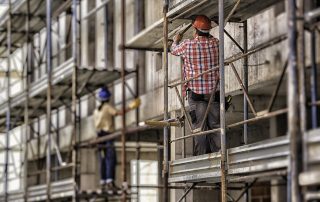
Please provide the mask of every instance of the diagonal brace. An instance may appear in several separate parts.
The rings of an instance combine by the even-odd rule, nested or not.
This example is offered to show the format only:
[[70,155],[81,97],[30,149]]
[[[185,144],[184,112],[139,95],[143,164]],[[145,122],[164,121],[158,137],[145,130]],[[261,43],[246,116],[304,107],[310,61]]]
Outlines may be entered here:
[[233,63],[230,63],[230,65],[237,79],[237,81],[238,81],[241,88],[242,89],[247,100],[251,110],[256,117],[257,115],[257,114],[252,102],[250,99],[250,98],[246,89],[244,86],[244,85],[235,67]]
[[258,179],[259,178],[255,178],[253,182],[248,185],[241,193],[237,199],[236,198],[235,202],[239,202],[245,193],[255,184]]
[[228,31],[224,29],[224,32],[228,37],[239,49],[242,53],[245,53],[244,49],[243,49],[239,43],[230,35]]
[[277,83],[276,89],[274,91],[271,98],[269,103],[268,105],[267,112],[270,112],[271,111],[275,100],[277,96],[281,85],[286,72],[286,71],[288,64],[288,59],[287,59],[283,67],[283,69],[280,77]]
[[177,87],[178,86],[173,87],[175,88],[175,91],[178,97],[180,104],[182,107],[184,113],[187,120],[188,125],[191,131],[193,131],[193,126],[192,128],[191,121],[189,115],[186,110],[184,104],[183,106],[183,102],[181,96]]
[[87,85],[90,80],[93,76],[94,74],[94,69],[90,74],[89,76],[82,84],[78,89],[77,94],[81,94],[81,93],[83,90]]
[[203,118],[200,129],[202,130],[200,131],[203,131],[204,125],[206,121],[207,117],[211,107],[212,102],[215,100],[215,95],[217,88],[217,87],[219,83],[219,81],[211,93],[207,108],[205,114],[205,116]]
[[226,18],[224,22],[224,27],[225,27],[227,23],[234,13],[239,5],[241,0],[238,0],[235,4],[230,12]]
[[181,202],[187,195],[194,187],[194,185],[195,187],[197,183],[193,183],[192,186],[189,187],[186,191],[180,198],[178,201],[179,202]]
[[207,117],[211,107],[212,102],[215,98],[215,91],[214,89],[211,93],[207,108],[205,112],[205,115],[204,116],[200,127],[201,131],[203,131],[205,122],[206,122]]
[[138,95],[136,95],[136,94],[133,90],[128,84],[126,80],[125,85],[129,91],[132,96],[136,98]]

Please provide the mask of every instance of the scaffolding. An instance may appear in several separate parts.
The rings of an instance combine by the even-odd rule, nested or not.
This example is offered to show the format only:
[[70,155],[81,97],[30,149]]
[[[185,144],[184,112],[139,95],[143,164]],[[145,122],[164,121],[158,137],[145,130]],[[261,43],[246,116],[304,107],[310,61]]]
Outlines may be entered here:
[[[319,174],[317,170],[319,161],[317,157],[313,154],[319,146],[319,141],[317,125],[317,93],[316,36],[315,31],[319,9],[316,5],[305,14],[305,1],[285,1],[288,18],[288,34],[273,39],[248,51],[247,26],[247,18],[259,13],[264,9],[273,5],[279,1],[253,1],[249,3],[245,1],[200,1],[183,1],[172,5],[172,1],[166,0],[163,7],[163,19],[159,21],[133,38],[127,45],[128,49],[159,51],[163,47],[164,89],[164,121],[150,124],[164,127],[164,165],[163,169],[164,185],[164,201],[169,201],[169,195],[168,188],[170,183],[190,183],[194,185],[200,182],[220,183],[221,201],[239,201],[256,182],[260,178],[283,176],[286,178],[288,190],[287,201],[294,201],[311,200],[319,199],[319,192],[310,190],[307,186],[319,184]],[[188,27],[193,16],[197,14],[207,14],[219,27],[219,65],[184,81],[169,85],[168,78],[168,67],[169,37]],[[184,106],[178,87],[196,78],[220,68],[220,128],[206,131],[193,129],[191,125],[191,120]],[[289,55],[266,110],[260,112],[256,111],[248,93],[248,56],[288,39]],[[220,132],[221,140],[221,152],[169,161],[170,151],[169,153],[170,143],[180,141],[200,135]],[[272,139],[248,145],[248,129],[247,124],[277,116],[282,114],[287,114],[288,120],[288,132],[287,136]],[[243,120],[226,126],[225,108],[225,69],[228,65],[232,69],[244,95],[244,104],[243,108],[244,114]],[[182,108],[186,124],[192,134],[173,139],[169,138],[169,127],[181,125],[177,119],[175,123],[170,119],[168,109],[168,88],[174,88]],[[307,103],[306,99],[305,30],[311,32],[311,53],[312,57],[311,80],[311,91],[312,103]],[[244,146],[227,149],[226,131],[231,128],[243,125]],[[273,111],[273,106],[286,72],[288,78],[287,91],[288,100],[286,108]],[[224,28],[227,22],[243,23],[244,43],[242,47]],[[224,38],[225,34],[242,52],[225,59],[224,50]],[[228,186],[234,182],[244,183],[244,188],[238,199],[232,199],[228,193]],[[244,59],[243,81],[240,77],[233,62]],[[311,121],[313,129],[307,129],[307,110],[311,105],[312,111]],[[182,201],[193,187],[191,186],[181,197],[178,201]],[[254,119],[248,117],[248,105],[254,115]],[[160,40],[160,30],[163,26],[163,35]],[[313,16],[313,20],[309,21],[307,16]],[[210,103],[214,92],[213,92],[210,99]]]
[[[123,48],[121,72],[110,66],[109,44],[112,21],[109,17],[113,8],[108,6],[113,1],[103,1],[84,16],[81,13],[81,0],[48,0],[44,1],[26,0],[9,1],[3,3],[8,6],[2,18],[0,25],[3,29],[1,33],[1,57],[6,58],[8,66],[6,70],[7,85],[6,86],[7,100],[0,104],[1,114],[7,114],[1,116],[0,123],[1,130],[6,132],[4,175],[3,179],[4,185],[4,193],[0,197],[0,201],[50,201],[60,199],[71,199],[75,201],[82,199],[90,200],[99,198],[120,199],[126,200],[129,186],[126,182],[126,164],[122,163],[122,172],[123,183],[121,195],[111,196],[102,190],[92,192],[81,190],[80,167],[81,149],[95,149],[98,143],[106,141],[97,139],[89,142],[81,141],[81,102],[85,96],[95,97],[95,90],[105,85],[110,85],[121,78],[122,88],[122,111],[125,112],[125,92],[128,87],[135,98],[139,95],[137,89],[132,90],[127,83],[128,77],[138,76],[136,71],[128,72],[125,66],[125,54]],[[105,10],[104,28],[106,33],[105,44],[105,67],[89,67],[83,66],[80,60],[81,48],[81,23],[103,9]],[[9,152],[16,148],[11,148],[9,140],[13,129],[20,126],[24,126],[23,141],[22,147],[24,160],[21,164],[23,171],[17,176],[23,176],[23,189],[13,193],[8,190],[9,177]],[[19,49],[23,49],[26,43],[26,56],[23,60],[23,73],[20,78],[23,88],[19,94],[12,94],[11,91],[14,86],[11,81],[11,75],[12,53]],[[148,130],[155,130],[151,127],[143,127],[137,126],[126,130],[125,116],[122,117],[123,125],[121,133],[122,145],[122,161],[126,163],[126,150],[130,147],[126,145],[126,135]],[[59,128],[59,112],[62,106],[70,116],[72,129],[64,131]],[[62,48],[59,43],[53,45],[53,37],[59,38],[62,27],[59,22],[62,14],[64,14],[67,22],[66,29],[66,44]],[[37,145],[36,170],[30,170],[28,166],[30,145],[35,138]],[[71,140],[67,151],[60,151],[59,140],[60,135],[66,131],[71,133]],[[45,145],[42,144],[43,136],[40,135],[40,119],[46,115],[46,134]],[[65,170],[71,171],[72,175],[67,179],[61,179],[58,173]],[[46,66],[42,78],[34,78],[35,71],[41,71],[41,66]],[[151,146],[141,146],[138,139],[135,148],[139,160],[140,150]],[[41,146],[45,146],[45,168],[41,162]],[[32,177],[36,177],[36,185],[28,187],[28,180]],[[41,46],[42,40],[40,33],[45,29],[46,36],[44,40],[45,45]],[[119,138],[119,131],[107,137]],[[139,119],[139,112],[137,110],[136,121],[138,125]],[[44,184],[40,184],[45,173]],[[57,117],[53,121],[53,111]],[[123,14],[123,26],[125,21],[125,15]],[[53,53],[53,47],[58,49]],[[139,178],[139,169],[136,174]],[[34,128],[35,124],[39,128]],[[160,149],[159,145],[156,149]]]
[[[4,174],[4,194],[0,197],[0,201],[49,201],[66,198],[77,201],[81,199],[106,198],[126,201],[134,195],[126,192],[131,188],[157,188],[163,191],[163,201],[169,201],[169,189],[181,189],[186,191],[178,201],[183,200],[192,189],[221,190],[221,201],[238,201],[244,196],[248,197],[248,191],[260,178],[268,180],[281,177],[286,178],[288,189],[288,201],[315,200],[320,199],[320,192],[313,187],[320,184],[320,175],[318,169],[320,159],[317,155],[320,145],[317,107],[320,103],[317,99],[317,61],[316,46],[319,10],[316,6],[305,14],[304,0],[286,0],[286,9],[288,16],[288,34],[278,36],[248,50],[248,28],[247,19],[274,5],[276,0],[255,1],[191,0],[182,1],[176,5],[168,0],[163,1],[163,19],[145,29],[141,20],[135,31],[136,35],[126,43],[126,0],[121,0],[121,71],[109,70],[108,53],[105,53],[105,68],[101,70],[83,67],[80,60],[81,46],[81,23],[103,8],[107,9],[108,0],[88,12],[86,16],[81,16],[81,0],[48,0],[39,2],[35,0],[7,0],[8,8],[4,17],[0,19],[0,26],[3,30],[0,34],[0,56],[8,60],[6,73],[7,83],[6,93],[8,99],[0,104],[0,129],[6,133]],[[158,151],[163,148],[163,184],[156,186],[133,186],[129,184],[126,174],[126,138],[131,134],[139,134],[142,131],[155,129],[149,126],[138,126],[127,128],[125,114],[122,118],[122,130],[108,136],[87,142],[81,140],[81,100],[84,95],[92,94],[100,86],[110,84],[121,78],[122,94],[122,112],[125,112],[127,83],[126,58],[126,49],[145,51],[163,51],[164,89],[163,146],[158,145]],[[207,131],[200,131],[192,128],[190,118],[179,92],[179,87],[194,78],[169,85],[168,63],[169,39],[177,31],[189,29],[192,17],[196,14],[207,14],[219,27],[220,54],[218,66],[197,76],[201,76],[220,68],[220,128]],[[97,144],[121,136],[121,173],[122,189],[121,196],[111,196],[101,191],[90,192],[81,190],[80,169],[81,148],[95,148]],[[268,48],[288,39],[289,54],[266,110],[257,113],[248,91],[248,56]],[[221,137],[221,152],[185,158],[170,161],[170,144],[180,141],[185,145],[185,139],[220,131]],[[9,173],[9,153],[16,148],[10,147],[10,137],[13,128],[24,125],[23,161],[23,191],[12,193],[8,191]],[[231,68],[243,92],[243,121],[227,125],[225,114],[225,67]],[[248,144],[248,124],[287,113],[288,121],[288,135]],[[63,106],[70,112],[72,123],[72,140],[68,146],[67,157],[64,161],[54,136],[59,137],[59,129],[52,125],[52,111]],[[46,114],[46,165],[44,170],[39,163],[36,171],[28,170],[28,157],[30,140],[36,137],[39,151],[41,141],[39,131],[33,127],[34,121]],[[53,55],[52,35],[59,34],[59,26],[54,30],[52,21],[59,21],[60,14],[65,12],[71,19],[70,39],[65,47],[59,47],[61,51],[71,52],[70,59],[63,60],[59,53]],[[181,105],[181,110],[185,117],[183,132],[187,125],[192,134],[172,139],[170,133],[170,126],[181,126],[181,120],[170,121],[168,102],[169,89],[174,89]],[[26,56],[21,80],[24,84],[23,92],[12,96],[11,65],[12,52],[22,47],[21,44],[26,44]],[[311,102],[307,103],[306,74],[304,56],[306,47],[304,43],[304,30],[311,32],[311,66],[310,70]],[[226,136],[228,129],[243,126],[243,146],[228,149]],[[244,44],[240,45],[224,28],[227,22],[236,22],[243,26]],[[273,110],[275,101],[287,71],[287,92],[288,100],[286,108]],[[241,51],[227,59],[224,54],[224,38],[225,34]],[[52,181],[54,173],[67,169],[72,170],[72,178]],[[239,182],[244,185],[238,198],[234,199],[228,194],[228,190],[240,189],[232,186],[232,182]],[[39,79],[34,79],[35,64],[41,65],[46,62],[45,76]],[[46,27],[46,47],[35,47],[34,41],[43,39],[36,34]],[[28,186],[28,177],[37,176],[38,183],[45,172],[46,185]],[[237,60],[243,60],[244,66],[242,80],[234,65]],[[140,62],[134,73],[138,81],[139,69],[143,56],[138,52]],[[137,159],[140,159],[140,146],[135,147]],[[198,185],[203,181],[215,184],[211,186]],[[34,49],[39,49],[39,58],[35,57]],[[54,67],[52,58],[57,58],[58,65]],[[58,161],[51,162],[53,154],[57,156]],[[306,127],[310,118],[313,129]],[[254,113],[254,118],[249,118],[249,109]],[[142,14],[140,5],[136,11],[137,15]],[[104,27],[108,32],[107,14]],[[136,112],[136,122],[139,123],[139,112]],[[135,97],[140,94],[137,86]],[[31,132],[39,134],[31,138]],[[306,113],[310,106],[311,116]],[[105,39],[105,50],[109,45]],[[186,183],[192,183],[189,187]]]

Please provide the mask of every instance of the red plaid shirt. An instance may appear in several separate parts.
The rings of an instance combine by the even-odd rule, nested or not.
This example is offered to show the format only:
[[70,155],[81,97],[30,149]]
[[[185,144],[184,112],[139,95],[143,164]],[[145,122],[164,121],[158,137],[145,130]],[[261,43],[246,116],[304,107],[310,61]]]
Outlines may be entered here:
[[[198,36],[193,39],[189,39],[185,40],[178,44],[174,42],[171,47],[171,54],[178,56],[182,56],[184,63],[184,78],[187,79],[191,78],[201,73],[218,65],[219,49],[219,40],[211,36],[210,38]],[[210,94],[213,89],[219,89],[219,69],[207,73],[187,83],[185,87],[190,89],[194,92],[198,94]]]

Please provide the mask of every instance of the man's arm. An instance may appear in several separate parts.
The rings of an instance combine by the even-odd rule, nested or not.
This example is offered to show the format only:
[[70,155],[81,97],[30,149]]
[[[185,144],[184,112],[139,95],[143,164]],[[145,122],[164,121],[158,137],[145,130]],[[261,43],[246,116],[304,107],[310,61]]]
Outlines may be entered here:
[[[123,115],[122,110],[117,110],[116,116],[117,115]],[[129,112],[130,111],[134,109],[129,107],[125,109],[125,113]]]
[[172,39],[174,40],[172,45],[170,49],[171,53],[172,54],[176,56],[180,56],[184,54],[185,50],[185,41],[184,41],[180,43],[181,40],[183,36],[184,35],[178,34]]
[[[140,98],[137,98],[134,100],[130,103],[129,102],[129,106],[125,109],[125,113],[126,113],[139,107],[141,103],[141,102]],[[111,112],[114,116],[117,115],[123,115],[123,114],[122,110],[119,110],[115,108],[112,106]]]

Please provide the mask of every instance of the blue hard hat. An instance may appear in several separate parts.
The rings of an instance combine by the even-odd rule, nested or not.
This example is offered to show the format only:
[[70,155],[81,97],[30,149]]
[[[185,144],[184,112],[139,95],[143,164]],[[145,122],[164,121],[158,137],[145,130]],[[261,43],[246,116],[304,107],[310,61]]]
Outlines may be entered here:
[[101,101],[107,101],[111,96],[111,94],[109,90],[107,89],[109,88],[104,87],[100,89],[98,93],[98,99]]

